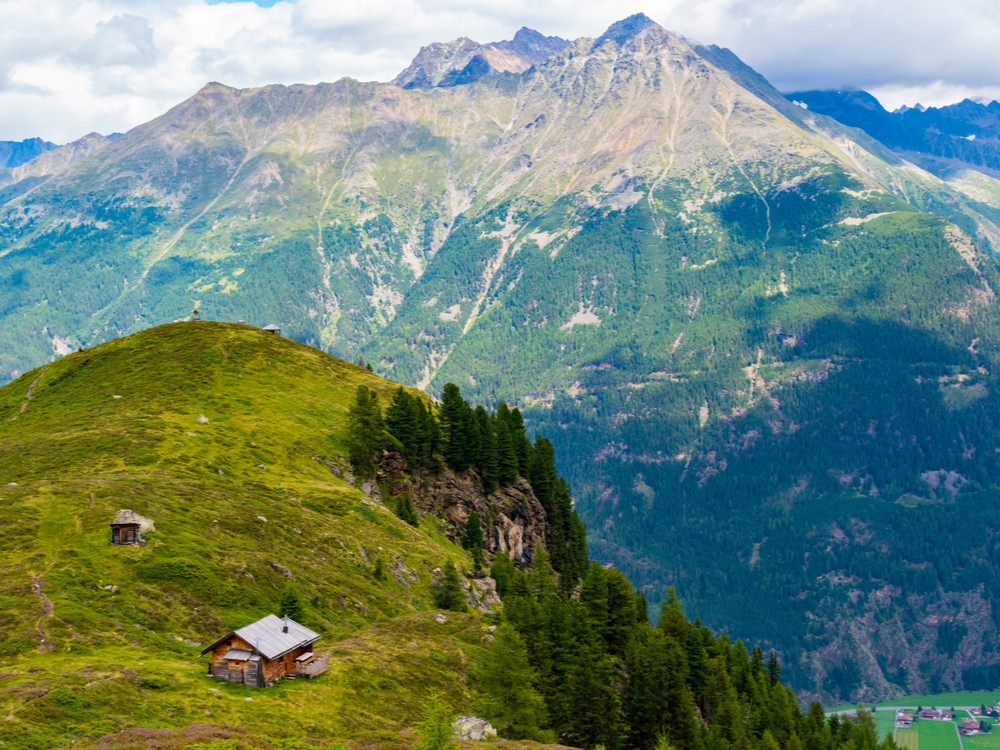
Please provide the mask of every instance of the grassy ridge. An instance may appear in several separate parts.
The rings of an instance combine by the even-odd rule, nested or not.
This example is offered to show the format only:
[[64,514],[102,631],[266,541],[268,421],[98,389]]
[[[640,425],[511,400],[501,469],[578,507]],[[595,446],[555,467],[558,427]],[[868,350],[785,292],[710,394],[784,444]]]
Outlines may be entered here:
[[[464,553],[447,542],[427,517],[416,531],[330,471],[342,460],[347,408],[359,383],[387,395],[396,385],[311,348],[246,326],[202,322],[167,325],[63,358],[0,389],[0,624],[3,633],[0,681],[0,740],[16,747],[64,746],[71,736],[95,737],[128,726],[181,727],[194,721],[230,723],[274,733],[324,737],[385,727],[384,698],[391,693],[395,708],[388,728],[404,726],[417,714],[416,685],[440,685],[461,705],[465,700],[463,682],[454,678],[482,638],[481,623],[458,615],[442,626],[420,611],[430,608],[431,570],[449,559],[467,565]],[[292,582],[306,603],[307,624],[325,635],[322,645],[335,651],[330,671],[318,680],[262,691],[207,682],[196,652],[223,633],[277,609],[281,590]],[[108,526],[118,508],[130,508],[156,521],[143,548],[111,547]],[[378,554],[391,571],[387,582],[375,581],[371,568]],[[419,577],[416,583],[398,581],[391,573],[405,566]],[[331,710],[316,713],[317,701]]]

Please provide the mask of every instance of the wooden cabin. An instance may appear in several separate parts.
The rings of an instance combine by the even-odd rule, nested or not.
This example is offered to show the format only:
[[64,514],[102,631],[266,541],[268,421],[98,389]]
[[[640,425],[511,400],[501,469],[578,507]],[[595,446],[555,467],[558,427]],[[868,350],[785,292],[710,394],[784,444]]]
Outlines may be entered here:
[[262,330],[272,333],[279,336],[281,335],[281,328],[273,324],[270,324],[263,327]]
[[140,546],[146,544],[141,536],[142,532],[154,531],[155,527],[153,521],[130,510],[123,509],[118,511],[111,525],[111,541],[113,545],[129,545]]
[[265,617],[240,629],[231,632],[202,651],[201,655],[211,652],[212,660],[208,670],[208,676],[225,681],[245,684],[256,687],[265,687],[284,677],[304,676],[310,679],[326,670],[330,655],[317,656],[311,647],[321,636],[287,617],[283,618],[270,614]]

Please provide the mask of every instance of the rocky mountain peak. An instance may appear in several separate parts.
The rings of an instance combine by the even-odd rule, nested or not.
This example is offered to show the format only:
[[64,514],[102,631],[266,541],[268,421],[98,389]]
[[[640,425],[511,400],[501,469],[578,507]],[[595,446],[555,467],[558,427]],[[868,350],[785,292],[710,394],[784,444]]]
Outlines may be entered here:
[[469,83],[485,76],[509,72],[520,73],[565,49],[569,42],[559,37],[548,37],[533,29],[522,27],[511,40],[482,44],[465,37],[445,43],[433,43],[422,48],[409,66],[391,82],[405,89],[447,87]]
[[597,41],[598,45],[610,40],[616,43],[621,44],[638,35],[648,28],[654,27],[663,31],[662,27],[643,13],[637,13],[612,24]]

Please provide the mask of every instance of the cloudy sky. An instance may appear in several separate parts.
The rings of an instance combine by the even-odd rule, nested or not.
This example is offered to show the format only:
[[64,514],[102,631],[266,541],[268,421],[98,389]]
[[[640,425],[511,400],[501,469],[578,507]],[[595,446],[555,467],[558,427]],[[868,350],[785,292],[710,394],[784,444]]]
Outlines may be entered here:
[[0,0],[0,141],[38,136],[61,144],[91,132],[122,131],[153,118],[214,79],[240,88],[275,83],[314,83],[349,76],[365,80],[389,80],[405,66],[423,44],[466,36],[484,42],[508,39],[522,25],[562,37],[597,36],[612,22],[640,10],[667,28],[703,42],[726,45],[783,91],[817,88],[861,88],[873,92],[889,109],[904,104],[940,105],[970,97],[1000,98],[1000,11],[993,0],[729,0],[389,0],[32,0]]

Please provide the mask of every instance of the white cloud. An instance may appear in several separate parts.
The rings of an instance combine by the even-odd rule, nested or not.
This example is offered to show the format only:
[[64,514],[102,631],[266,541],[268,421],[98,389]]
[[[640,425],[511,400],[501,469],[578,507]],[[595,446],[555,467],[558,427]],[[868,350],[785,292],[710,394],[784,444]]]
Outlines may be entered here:
[[38,136],[64,143],[91,131],[125,130],[166,111],[212,79],[243,88],[275,83],[314,83],[349,76],[365,80],[388,80],[401,70],[424,44],[466,36],[485,42],[509,38],[522,25],[569,38],[599,35],[610,23],[640,10],[668,28],[703,42],[727,46],[783,90],[818,88],[866,88],[892,106],[908,103],[940,104],[966,97],[1000,94],[993,73],[1000,68],[1000,16],[988,0],[952,0],[946,4],[922,0],[658,0],[634,6],[611,0],[365,0],[285,0],[264,8],[249,2],[207,4],[206,0],[179,0],[170,4],[151,0],[0,0],[0,140]]

